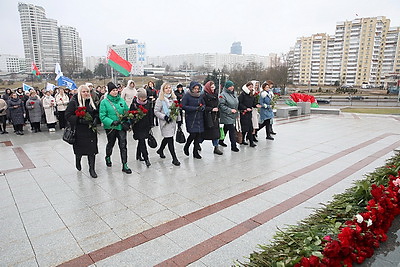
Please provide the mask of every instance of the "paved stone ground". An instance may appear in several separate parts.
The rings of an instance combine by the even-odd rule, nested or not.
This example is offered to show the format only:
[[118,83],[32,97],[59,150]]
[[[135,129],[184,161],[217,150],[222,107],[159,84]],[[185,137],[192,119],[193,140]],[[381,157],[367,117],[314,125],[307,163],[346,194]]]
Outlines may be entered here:
[[[203,142],[201,153],[204,159],[199,160],[183,155],[181,143],[176,145],[181,166],[173,166],[168,152],[165,159],[160,159],[154,149],[150,149],[151,168],[147,168],[143,163],[135,160],[136,143],[130,135],[128,143],[129,165],[134,172],[130,176],[122,173],[118,150],[112,155],[113,167],[107,168],[104,162],[106,138],[103,131],[99,137],[100,153],[96,159],[98,179],[90,178],[85,158],[81,173],[75,169],[72,148],[61,140],[61,132],[51,133],[45,132],[34,134],[27,131],[24,136],[17,136],[11,132],[7,135],[0,135],[0,229],[0,266],[117,266],[230,266],[237,260],[242,261],[261,244],[268,243],[278,227],[283,228],[304,218],[322,203],[330,200],[333,194],[340,193],[363,175],[382,165],[400,146],[400,116],[344,114],[340,115],[315,115],[277,120],[273,128],[278,134],[274,141],[265,140],[265,131],[260,132],[258,145],[255,149],[242,145],[238,154],[224,148],[224,156],[213,155],[210,141]],[[392,239],[383,245],[380,252],[363,266],[397,266],[400,261],[398,245],[398,219],[392,228]],[[160,137],[159,129],[155,128],[155,136]]]

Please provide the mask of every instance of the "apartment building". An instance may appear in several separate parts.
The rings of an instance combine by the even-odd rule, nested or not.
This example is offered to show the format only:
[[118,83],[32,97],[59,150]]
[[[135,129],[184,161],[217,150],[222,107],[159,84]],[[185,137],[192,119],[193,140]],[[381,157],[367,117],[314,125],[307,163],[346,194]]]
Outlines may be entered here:
[[77,31],[75,27],[61,25],[58,29],[59,33],[60,55],[61,66],[69,67],[74,69],[76,71],[82,71],[83,67],[83,61],[82,42]]
[[145,43],[140,43],[135,39],[126,39],[125,44],[119,45],[108,45],[107,49],[111,48],[120,56],[124,59],[128,61],[132,64],[132,69],[131,73],[134,75],[144,75],[144,67],[146,64],[146,47]]
[[360,18],[351,21],[339,22],[336,25],[335,34],[331,36],[324,34],[316,34],[309,37],[304,37],[298,38],[295,45],[289,54],[290,68],[290,78],[296,84],[327,85],[353,85],[360,86],[363,84],[369,84],[378,86],[383,85],[385,81],[385,77],[388,73],[399,72],[399,27],[390,28],[390,20],[383,16],[378,17]]

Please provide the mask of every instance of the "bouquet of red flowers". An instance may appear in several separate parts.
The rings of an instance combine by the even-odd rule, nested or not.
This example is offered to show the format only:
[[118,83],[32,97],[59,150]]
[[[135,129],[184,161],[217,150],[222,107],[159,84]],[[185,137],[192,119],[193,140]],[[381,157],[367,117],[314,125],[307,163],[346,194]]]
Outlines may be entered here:
[[182,105],[181,103],[180,105],[178,100],[174,100],[174,102],[170,105],[169,110],[170,110],[170,114],[169,116],[172,120],[176,120],[179,114],[181,107],[182,109]]
[[75,114],[77,117],[89,122],[89,128],[91,128],[94,132],[98,132],[97,131],[96,125],[93,125],[93,117],[87,112],[86,107],[79,107],[75,110]]
[[134,122],[132,123],[135,123],[140,120],[145,116],[147,115],[148,111],[148,110],[141,105],[138,105],[138,108],[135,110],[130,110],[121,115],[119,115],[119,120],[122,122],[126,122],[130,120]]
[[31,100],[30,105],[34,105],[35,103],[36,102],[32,101]]

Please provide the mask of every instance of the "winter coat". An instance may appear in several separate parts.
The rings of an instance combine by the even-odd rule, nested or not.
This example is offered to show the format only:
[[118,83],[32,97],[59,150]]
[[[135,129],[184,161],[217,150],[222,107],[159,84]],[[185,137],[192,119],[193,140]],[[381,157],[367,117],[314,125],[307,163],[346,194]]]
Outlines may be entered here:
[[45,113],[46,120],[47,124],[56,123],[57,121],[57,119],[54,113],[55,113],[56,109],[55,107],[56,105],[55,98],[52,96],[44,96],[42,100]]
[[[168,123],[165,120],[165,115],[162,102],[165,101],[167,102],[167,106],[169,107],[173,104],[175,99],[171,98],[166,98],[164,95],[165,99],[163,101],[158,98],[155,103],[154,112],[155,116],[159,119],[159,124],[161,132],[162,137],[172,137],[175,135],[176,127],[176,121],[174,120]],[[181,120],[180,116],[178,116],[177,121]]]
[[70,100],[70,99],[67,94],[64,93],[63,95],[59,94],[56,94],[55,98],[57,107],[57,110],[63,112],[61,111],[65,111],[67,107]]
[[43,106],[41,101],[38,96],[33,96],[35,97],[29,97],[29,98],[25,105],[27,111],[29,115],[29,119],[31,123],[41,122],[41,120],[43,112]]
[[23,102],[20,98],[9,98],[8,107],[9,116],[11,119],[13,125],[23,125],[24,123],[24,116],[25,110]]
[[[78,118],[75,113],[79,106],[78,102],[77,95],[74,95],[69,103],[65,112],[65,117],[66,119],[76,131],[76,140],[73,146],[74,154],[79,155],[93,155],[98,153],[98,148],[97,144],[98,142],[97,137],[97,133],[92,130],[89,126],[89,124],[83,123],[81,121],[82,119]],[[95,124],[98,119],[98,110],[94,110],[90,104],[90,100],[88,98],[85,102],[85,106],[87,111],[92,117]]]
[[205,103],[202,95],[195,97],[190,94],[188,91],[184,96],[182,100],[182,107],[185,112],[185,117],[186,129],[188,133],[200,133],[204,132],[204,117]]
[[0,116],[5,116],[7,113],[7,106],[8,108],[7,102],[3,99],[0,98]]
[[261,123],[268,119],[270,119],[274,117],[274,116],[271,104],[272,100],[270,97],[270,95],[267,91],[263,91],[260,95],[260,97],[259,104],[261,105],[260,112],[260,121]]
[[136,97],[137,93],[137,91],[135,87],[133,88],[132,89],[129,85],[134,81],[130,80],[128,82],[128,86],[127,86],[122,90],[121,94],[121,98],[125,100],[128,107],[130,107],[134,98]]
[[251,111],[247,111],[247,107],[251,109],[256,106],[256,102],[255,97],[244,91],[238,96],[239,104],[238,108],[240,112],[240,118],[241,128],[242,132],[247,132],[251,130],[252,130],[252,109]]
[[203,96],[204,102],[205,102],[204,123],[204,127],[203,138],[206,140],[211,140],[218,139],[220,138],[219,121],[219,111],[216,112],[211,110],[214,108],[218,108],[219,103],[218,99],[218,95],[217,93],[213,94],[208,94],[210,93],[205,92]]
[[[150,129],[151,129],[151,117],[146,114],[143,118],[139,120],[134,122],[132,126],[133,132],[133,137],[135,140],[148,138]],[[131,111],[138,110],[140,105],[141,106],[149,111],[151,108],[151,104],[148,100],[144,105],[137,104],[137,98],[134,98],[130,108]]]
[[100,102],[100,119],[104,126],[104,129],[109,129],[122,130],[122,125],[120,124],[116,126],[111,125],[113,121],[117,121],[121,120],[120,117],[121,116],[129,110],[129,108],[124,100],[118,95],[116,97],[110,96],[112,95],[107,94],[104,99]]
[[230,91],[225,88],[224,89],[220,96],[219,97],[220,119],[220,123],[223,124],[235,124],[238,113],[232,113],[232,109],[238,110],[238,106],[239,102],[235,92],[234,91]]

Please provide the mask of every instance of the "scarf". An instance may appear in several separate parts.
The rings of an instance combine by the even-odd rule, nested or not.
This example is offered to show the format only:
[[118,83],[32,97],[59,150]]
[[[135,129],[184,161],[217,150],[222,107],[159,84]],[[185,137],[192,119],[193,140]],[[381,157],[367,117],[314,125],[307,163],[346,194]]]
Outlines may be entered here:
[[138,99],[137,98],[137,102],[139,105],[143,105],[147,104],[147,99],[144,101],[142,101]]
[[[170,110],[167,102],[169,101],[168,99],[164,99],[162,102],[163,111],[166,116],[169,116],[170,114]],[[165,94],[164,96],[166,96]]]
[[191,91],[187,92],[193,97],[197,98],[200,97],[200,92],[195,93]]

